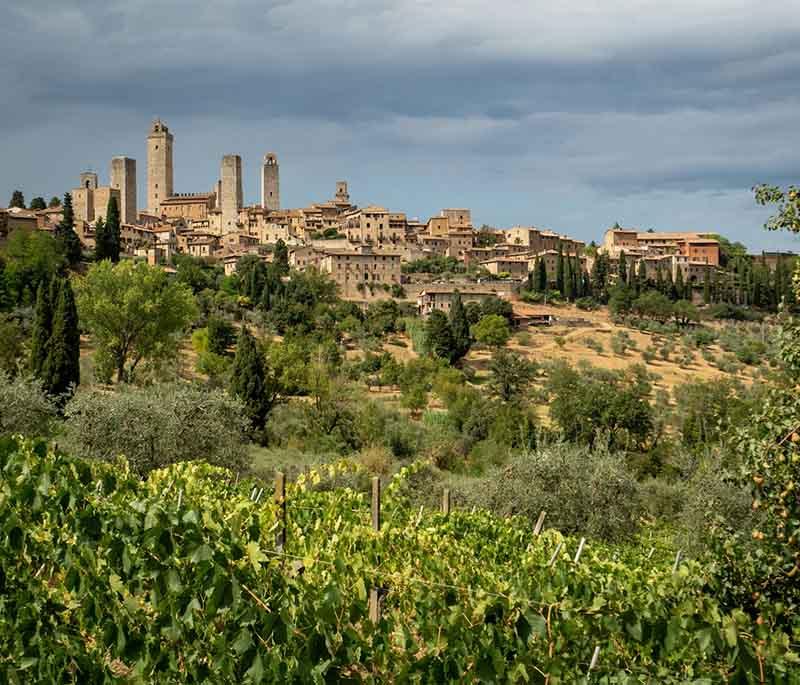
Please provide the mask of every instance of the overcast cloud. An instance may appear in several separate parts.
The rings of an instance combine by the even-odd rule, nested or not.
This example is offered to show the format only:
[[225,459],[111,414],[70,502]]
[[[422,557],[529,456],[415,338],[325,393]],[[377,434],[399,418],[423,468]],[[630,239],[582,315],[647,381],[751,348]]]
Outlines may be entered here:
[[141,205],[144,197],[145,139],[151,119],[159,115],[175,134],[175,186],[178,193],[211,189],[224,153],[243,155],[246,202],[258,201],[258,163],[268,149],[279,154],[283,206],[301,206],[331,197],[336,179],[347,179],[357,204],[377,203],[424,218],[444,207],[471,206],[475,223],[543,225],[590,241],[615,221],[644,228],[719,231],[756,249],[800,248],[797,239],[761,230],[768,212],[754,205],[749,187],[758,182],[800,183],[800,3],[747,0],[680,0],[667,3],[644,0],[516,0],[503,2],[424,0],[220,0],[216,3],[100,0],[11,0],[0,25],[0,91],[4,95],[0,125],[0,204],[20,187],[27,196],[60,194],[75,185],[82,169],[95,168],[106,183],[110,156],[121,153],[138,159]]

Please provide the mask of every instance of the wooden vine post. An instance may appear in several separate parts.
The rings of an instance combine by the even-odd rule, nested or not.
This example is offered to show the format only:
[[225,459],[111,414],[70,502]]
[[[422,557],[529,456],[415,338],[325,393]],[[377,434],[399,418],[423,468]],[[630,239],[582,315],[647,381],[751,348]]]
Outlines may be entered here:
[[[379,477],[373,477],[372,482],[372,499],[371,503],[372,525],[374,531],[379,533],[381,525],[381,483]],[[381,609],[380,604],[380,588],[376,587],[371,587],[369,595],[369,619],[374,624],[378,624],[380,620]]]
[[444,515],[449,515],[451,506],[451,499],[450,492],[449,488],[444,488],[442,496],[442,501],[441,510]]
[[275,479],[275,491],[274,495],[275,501],[278,507],[278,527],[276,533],[276,548],[281,553],[284,549],[286,541],[286,503],[285,474],[277,471]]

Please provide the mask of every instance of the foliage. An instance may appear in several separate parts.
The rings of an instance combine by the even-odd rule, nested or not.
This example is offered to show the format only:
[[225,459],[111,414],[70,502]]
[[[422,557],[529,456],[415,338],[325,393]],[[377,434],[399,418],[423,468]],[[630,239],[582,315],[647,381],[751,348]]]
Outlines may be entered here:
[[80,240],[74,229],[75,220],[71,194],[65,192],[63,206],[63,216],[61,221],[55,228],[54,235],[69,265],[74,266],[80,262],[82,255],[82,248]]
[[559,427],[565,439],[588,445],[604,440],[614,449],[633,449],[643,447],[653,428],[653,411],[648,401],[651,385],[631,371],[624,373],[601,370],[585,365],[578,369],[559,362],[551,366],[546,386],[551,399],[549,407],[551,417]]
[[208,318],[207,324],[208,338],[208,351],[214,354],[221,355],[225,355],[233,344],[235,340],[235,329],[231,324],[220,316],[213,315]]
[[57,289],[58,294],[53,312],[51,333],[45,347],[47,354],[40,372],[46,390],[50,396],[58,399],[59,404],[63,404],[75,391],[80,382],[80,336],[77,310],[72,287],[68,279],[63,279]]
[[279,386],[275,379],[267,370],[262,352],[253,336],[247,327],[243,327],[238,338],[231,374],[230,388],[233,395],[239,398],[245,408],[245,414],[252,430],[256,433],[263,429],[269,412],[278,399]]
[[478,322],[471,327],[471,335],[478,343],[492,347],[503,347],[512,335],[506,318],[497,314],[486,314]]
[[56,407],[52,399],[48,396],[39,380],[21,375],[12,376],[7,370],[0,369],[0,436],[7,436],[13,434],[21,434],[32,437],[49,435],[55,423]]
[[[528,518],[500,519],[484,511],[418,512],[401,493],[417,467],[402,470],[384,490],[384,524],[377,533],[368,526],[368,497],[351,489],[324,489],[325,483],[354,468],[345,464],[312,470],[287,488],[286,546],[276,549],[278,506],[264,497],[256,504],[249,495],[262,484],[236,479],[232,473],[197,462],[155,471],[144,481],[131,477],[123,461],[116,468],[46,452],[42,444],[6,444],[0,455],[5,554],[0,555],[5,600],[2,606],[0,676],[11,682],[57,682],[76,672],[84,683],[124,678],[132,682],[230,683],[419,682],[453,683],[512,682],[588,683],[587,670],[596,646],[602,647],[591,681],[627,684],[649,681],[667,685],[690,682],[781,682],[798,662],[788,634],[739,610],[728,611],[709,595],[705,567],[689,560],[673,573],[670,550],[661,546],[649,557],[642,541],[616,551],[590,538],[578,562],[571,560],[579,541],[550,530],[535,540]],[[376,623],[369,620],[369,588],[381,588],[381,614]]]
[[403,273],[427,273],[436,274],[465,272],[465,267],[463,263],[453,257],[434,256],[423,258],[401,264]]
[[4,270],[5,282],[11,302],[18,305],[33,305],[39,286],[43,283],[49,284],[52,277],[61,272],[65,264],[64,256],[56,240],[50,235],[43,231],[24,229],[12,230],[4,249],[5,262]]
[[29,208],[32,210],[42,210],[46,209],[46,204],[44,198],[40,196],[36,196],[31,200]]
[[112,195],[109,199],[107,207],[105,221],[99,220],[95,236],[95,258],[98,262],[106,258],[115,263],[119,261],[121,246],[121,240],[120,211],[116,197]]
[[784,190],[777,186],[764,184],[753,187],[756,202],[762,206],[771,205],[777,205],[777,211],[765,224],[766,230],[786,230],[796,233],[800,232],[800,189],[795,186],[790,186]]
[[535,376],[536,367],[524,357],[512,351],[498,349],[494,353],[489,364],[490,380],[490,392],[505,402],[518,401],[523,398],[526,390]]
[[162,269],[142,263],[123,261],[115,265],[108,261],[92,264],[85,276],[77,280],[78,308],[82,325],[92,334],[101,354],[107,357],[116,373],[118,382],[135,380],[137,366],[144,360],[157,360],[175,357],[177,353],[180,337],[198,312],[190,290],[184,284],[172,281]]
[[77,452],[93,459],[114,462],[121,454],[126,457],[132,469],[140,475],[173,463],[191,459],[201,450],[207,462],[237,470],[246,467],[245,426],[242,404],[221,390],[211,390],[182,382],[143,387],[123,386],[110,393],[103,390],[80,391],[66,406],[65,441]]
[[0,314],[0,348],[0,370],[4,371],[13,376],[24,367],[26,334],[23,326],[17,318],[8,314]]
[[11,208],[16,208],[25,209],[26,207],[23,192],[19,190],[14,190],[10,201],[8,206]]
[[469,321],[459,292],[455,291],[449,315],[449,321],[453,342],[453,351],[452,358],[456,360],[460,359],[466,355],[470,348],[472,340],[470,333]]
[[432,355],[451,362],[456,358],[456,354],[455,343],[451,326],[446,314],[440,310],[436,309],[430,313],[425,323],[425,329],[426,347]]

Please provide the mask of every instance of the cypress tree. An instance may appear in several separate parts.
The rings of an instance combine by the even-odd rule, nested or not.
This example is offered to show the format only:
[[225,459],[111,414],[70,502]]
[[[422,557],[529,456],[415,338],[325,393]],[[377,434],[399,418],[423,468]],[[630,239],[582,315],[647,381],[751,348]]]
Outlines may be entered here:
[[62,220],[56,227],[54,232],[55,236],[61,244],[65,255],[70,265],[76,265],[80,260],[82,255],[80,239],[75,232],[74,227],[75,220],[71,194],[65,192],[63,207],[63,216]]
[[5,311],[11,307],[12,301],[5,270],[5,264],[0,258],[0,311]]
[[559,246],[557,261],[556,280],[556,286],[559,292],[564,296],[565,288],[565,272],[564,257],[562,247]]
[[231,375],[231,392],[243,402],[247,416],[252,428],[257,431],[263,428],[269,409],[269,405],[266,392],[266,376],[264,363],[256,341],[245,325],[239,335]]
[[564,276],[564,288],[562,292],[563,297],[568,301],[572,301],[574,298],[572,264],[571,259],[567,258],[566,261],[566,272]]
[[620,283],[625,284],[627,283],[627,269],[626,256],[624,250],[621,250],[619,256],[618,271],[618,275]]
[[107,207],[105,228],[106,248],[106,258],[110,259],[113,263],[118,263],[121,250],[121,226],[119,206],[116,197],[112,195],[109,199]]
[[42,281],[39,285],[37,292],[34,321],[31,340],[30,363],[31,372],[37,377],[41,378],[48,354],[48,346],[52,332],[53,310],[53,303],[51,299],[52,288],[50,283]]
[[278,239],[275,246],[273,263],[277,266],[282,276],[289,272],[289,263],[288,248],[282,239]]
[[685,289],[683,275],[683,270],[679,267],[677,270],[675,281],[671,296],[673,300],[677,300],[684,297]]
[[539,258],[537,270],[538,270],[537,278],[538,284],[538,291],[543,293],[547,291],[548,287],[548,282],[546,264],[544,258]]
[[659,261],[656,268],[656,275],[655,284],[656,290],[663,293],[664,291],[664,279],[662,267]]
[[674,287],[672,275],[672,271],[671,267],[666,269],[664,283],[664,294],[671,298],[672,298],[672,295]]
[[639,285],[638,280],[636,274],[636,270],[635,261],[631,261],[629,264],[628,274],[627,278],[627,282],[631,287],[636,298],[639,294]]
[[453,335],[448,318],[441,310],[436,309],[430,313],[425,324],[425,330],[427,346],[432,354],[448,361],[453,361],[455,354]]
[[13,190],[12,197],[9,203],[9,208],[16,208],[25,209],[26,206],[23,193],[19,190]]
[[451,332],[453,340],[453,361],[460,359],[466,355],[470,348],[471,342],[470,330],[465,308],[461,298],[460,294],[457,290],[454,295],[452,304],[449,315],[449,320]]
[[62,406],[74,391],[80,381],[80,337],[78,323],[78,315],[72,288],[69,280],[63,279],[60,285],[57,303],[53,312],[52,333],[48,344],[47,355],[42,373],[45,388],[50,395],[58,399]]
[[99,217],[95,224],[95,245],[94,256],[96,261],[101,261],[108,258],[108,242],[107,227],[102,217]]
[[711,281],[709,273],[709,267],[707,266],[704,271],[703,290],[703,300],[706,305],[711,303]]

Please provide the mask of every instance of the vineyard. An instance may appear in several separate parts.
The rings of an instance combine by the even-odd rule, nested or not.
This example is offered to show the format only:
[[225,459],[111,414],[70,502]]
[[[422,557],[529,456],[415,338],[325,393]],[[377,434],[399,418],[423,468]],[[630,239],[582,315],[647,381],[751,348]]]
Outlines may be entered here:
[[0,681],[12,683],[550,683],[800,683],[796,644],[775,626],[742,610],[725,611],[714,599],[707,570],[696,561],[675,559],[675,549],[643,538],[624,546],[606,546],[563,536],[554,530],[535,531],[526,519],[500,519],[480,511],[433,511],[410,506],[406,487],[417,466],[405,468],[378,493],[356,491],[339,483],[353,466],[344,463],[305,474],[274,496],[272,486],[199,462],[177,464],[140,480],[122,460],[110,465],[56,453],[43,442],[7,440],[0,444]]

